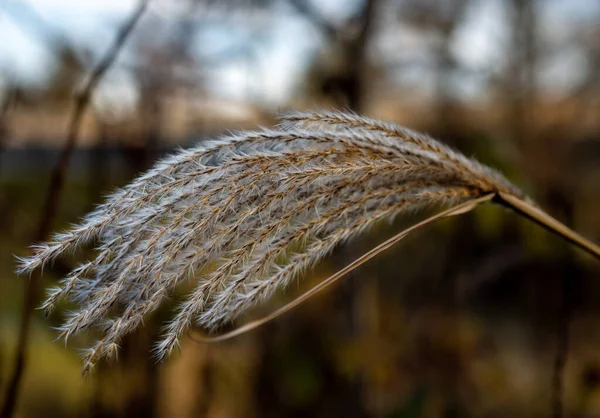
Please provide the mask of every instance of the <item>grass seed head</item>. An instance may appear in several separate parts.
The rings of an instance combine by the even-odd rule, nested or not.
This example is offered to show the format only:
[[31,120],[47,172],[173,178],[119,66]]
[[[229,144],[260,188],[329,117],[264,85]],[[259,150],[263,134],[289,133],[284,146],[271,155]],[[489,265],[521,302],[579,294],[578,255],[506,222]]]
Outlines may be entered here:
[[[52,241],[33,247],[33,256],[20,260],[18,271],[24,274],[42,267],[53,259],[87,243],[97,242],[97,257],[76,267],[61,283],[60,288],[52,290],[42,308],[49,312],[60,298],[67,297],[80,307],[69,315],[60,330],[64,339],[90,328],[97,328],[101,336],[98,342],[84,353],[84,369],[87,373],[102,357],[116,357],[120,340],[138,327],[187,279],[192,279],[192,287],[182,301],[156,346],[156,356],[163,358],[177,346],[180,336],[195,324],[213,330],[265,300],[331,252],[335,247],[356,236],[375,223],[428,206],[458,204],[496,191],[524,198],[523,194],[500,174],[425,135],[392,124],[341,112],[297,112],[281,116],[278,129],[242,132],[202,144],[159,161],[154,167],[111,196],[69,231],[55,235]],[[196,274],[210,263],[218,265],[205,274]]]

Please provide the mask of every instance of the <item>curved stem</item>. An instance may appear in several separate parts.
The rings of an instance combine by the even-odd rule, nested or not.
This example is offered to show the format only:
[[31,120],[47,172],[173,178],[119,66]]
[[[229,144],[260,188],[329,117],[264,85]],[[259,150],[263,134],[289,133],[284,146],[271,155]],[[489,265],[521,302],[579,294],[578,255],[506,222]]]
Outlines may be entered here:
[[376,256],[382,252],[388,249],[413,232],[442,218],[461,214],[471,210],[483,203],[492,200],[496,194],[491,193],[463,203],[439,213],[424,220],[400,232],[363,255],[345,267],[318,284],[295,299],[266,316],[239,327],[231,331],[221,335],[212,337],[197,335],[190,335],[193,341],[204,343],[214,343],[224,341],[248,332],[280,316],[299,305],[311,297],[337,281]]
[[512,195],[500,192],[496,196],[495,201],[500,204],[511,209],[521,215],[522,215],[579,247],[599,259],[600,259],[600,247],[571,229],[546,213],[529,203]]

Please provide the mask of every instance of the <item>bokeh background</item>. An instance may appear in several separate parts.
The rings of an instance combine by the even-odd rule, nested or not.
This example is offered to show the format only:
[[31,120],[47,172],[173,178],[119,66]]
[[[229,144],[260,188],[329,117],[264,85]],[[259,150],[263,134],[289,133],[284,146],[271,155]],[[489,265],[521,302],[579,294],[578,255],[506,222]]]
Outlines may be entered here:
[[[600,2],[593,0],[170,0],[152,0],[114,62],[92,94],[69,164],[52,230],[64,228],[102,201],[102,197],[150,166],[162,154],[230,130],[272,124],[278,112],[290,109],[348,109],[425,131],[501,170],[534,197],[549,213],[593,240],[600,243]],[[102,364],[87,381],[81,378],[78,347],[87,345],[93,334],[74,339],[67,348],[54,341],[62,310],[47,319],[35,310],[14,416],[122,417],[460,417],[553,416],[600,417],[600,263],[510,212],[489,206],[443,222],[405,240],[341,282],[265,327],[225,343],[207,346],[186,338],[181,352],[159,365],[148,355],[162,317],[151,318],[143,329],[125,340],[118,364]],[[0,9],[0,405],[7,404],[28,280],[14,275],[15,255],[25,255],[39,230],[52,173],[65,143],[77,93],[139,3],[129,0],[3,0]],[[408,224],[401,219],[393,225],[382,225],[340,250],[288,292],[278,296],[264,311],[275,308]],[[75,258],[55,262],[32,292],[37,305],[44,287],[60,278],[77,262]]]

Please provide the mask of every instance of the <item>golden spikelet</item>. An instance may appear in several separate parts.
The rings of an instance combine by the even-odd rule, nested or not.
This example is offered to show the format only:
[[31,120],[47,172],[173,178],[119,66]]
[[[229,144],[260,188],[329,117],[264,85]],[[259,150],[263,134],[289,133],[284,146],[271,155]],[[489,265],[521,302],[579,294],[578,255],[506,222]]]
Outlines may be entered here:
[[[185,279],[192,279],[194,286],[164,329],[163,337],[156,347],[156,355],[163,358],[176,346],[181,335],[195,325],[213,330],[265,300],[339,246],[377,222],[430,205],[454,207],[399,234],[395,240],[440,217],[459,213],[491,198],[548,227],[597,256],[598,248],[543,213],[516,187],[497,172],[458,153],[427,136],[401,127],[352,114],[336,112],[310,112],[282,115],[278,129],[244,132],[205,143],[167,158],[112,196],[70,231],[55,235],[51,242],[36,246],[31,257],[20,260],[19,273],[30,272],[65,252],[91,242],[98,242],[96,259],[81,264],[52,291],[42,308],[49,312],[59,299],[65,296],[81,307],[70,315],[60,329],[63,339],[91,328],[99,328],[102,337],[84,356],[84,371],[88,372],[101,357],[116,355],[121,338],[141,325],[144,319],[158,308]],[[320,289],[394,243],[392,239],[325,281]],[[210,263],[218,265],[205,276],[196,273]]]

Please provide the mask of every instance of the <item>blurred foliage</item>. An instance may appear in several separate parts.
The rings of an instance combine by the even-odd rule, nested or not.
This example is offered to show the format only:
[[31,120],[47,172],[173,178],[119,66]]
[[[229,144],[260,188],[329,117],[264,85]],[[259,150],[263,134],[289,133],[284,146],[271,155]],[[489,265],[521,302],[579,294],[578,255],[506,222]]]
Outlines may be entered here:
[[[499,169],[531,192],[546,210],[598,243],[600,239],[600,184],[599,55],[600,11],[591,5],[586,16],[564,5],[552,6],[560,11],[550,15],[545,3],[532,0],[376,1],[330,2],[273,0],[212,2],[189,0],[178,4],[162,1],[140,26],[127,50],[95,97],[94,107],[85,119],[81,146],[75,153],[55,229],[65,228],[102,200],[102,196],[126,182],[174,146],[201,140],[225,130],[270,123],[278,108],[346,107],[422,129]],[[484,207],[470,214],[447,220],[412,237],[368,264],[351,277],[265,327],[227,343],[205,346],[186,338],[181,353],[159,365],[148,355],[160,322],[172,307],[167,307],[125,342],[118,364],[103,364],[88,381],[81,380],[76,340],[68,349],[53,341],[62,311],[47,319],[36,313],[29,362],[17,413],[19,417],[52,416],[278,417],[282,416],[419,417],[550,416],[552,368],[562,304],[567,300],[575,308],[569,330],[569,350],[565,373],[565,410],[574,418],[600,415],[600,340],[597,336],[600,265],[539,228],[495,207]],[[63,139],[73,96],[95,55],[94,48],[69,37],[25,4],[17,10],[8,8],[5,17],[32,30],[53,53],[57,64],[43,86],[33,87],[4,73],[0,122],[0,390],[2,394],[12,365],[24,280],[13,275],[14,255],[25,255],[38,221],[49,174]],[[310,27],[313,45],[292,82],[292,93],[277,102],[264,92],[273,88],[260,68],[277,64],[263,58],[282,36],[281,19]],[[261,312],[269,311],[379,243],[411,220],[402,219],[380,226],[342,249]],[[489,65],[469,64],[466,32],[476,24],[483,6],[497,19],[476,36],[490,36],[503,27]],[[223,95],[213,77],[232,68],[246,68],[248,87],[234,98]],[[562,76],[581,75],[560,86],[547,81],[545,68],[569,59],[569,50],[582,51],[585,60],[574,60]],[[43,286],[60,279],[82,253],[48,267]],[[222,49],[210,44],[210,31],[234,33]],[[568,278],[569,292],[564,295],[563,278]],[[558,36],[552,27],[564,29],[565,36]]]

